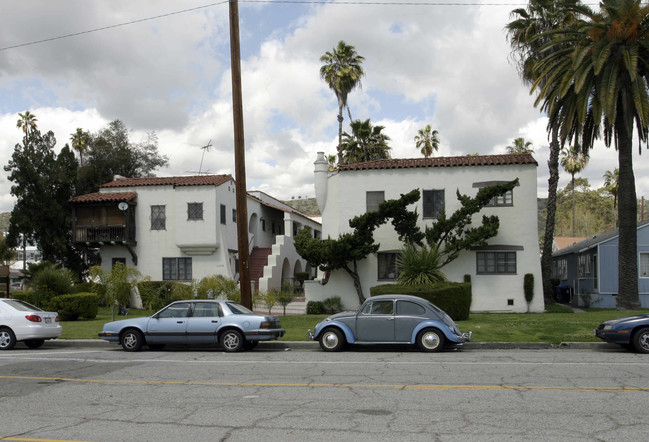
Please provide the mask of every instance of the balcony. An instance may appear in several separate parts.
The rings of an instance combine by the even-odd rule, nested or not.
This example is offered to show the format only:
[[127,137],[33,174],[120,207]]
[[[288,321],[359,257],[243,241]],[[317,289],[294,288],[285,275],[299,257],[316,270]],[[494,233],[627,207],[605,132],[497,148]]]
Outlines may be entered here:
[[78,225],[75,227],[74,242],[93,244],[107,243],[134,244],[136,243],[134,235],[129,235],[129,232],[126,226],[122,225],[90,226]]

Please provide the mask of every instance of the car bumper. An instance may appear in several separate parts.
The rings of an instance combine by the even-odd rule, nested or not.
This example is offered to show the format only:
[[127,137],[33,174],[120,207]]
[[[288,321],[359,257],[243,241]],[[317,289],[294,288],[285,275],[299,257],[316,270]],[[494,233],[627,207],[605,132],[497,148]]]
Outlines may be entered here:
[[614,343],[619,344],[627,344],[630,342],[631,334],[631,330],[613,330],[595,329],[593,332],[594,336],[601,339],[606,342]]
[[17,340],[21,341],[25,340],[38,339],[55,339],[59,337],[62,332],[62,328],[60,325],[56,326],[46,326],[48,327],[27,325],[23,326],[14,327],[14,332]]
[[249,341],[265,341],[278,339],[284,336],[286,330],[282,329],[262,329],[255,331],[245,331],[245,339]]
[[463,342],[467,342],[471,341],[472,337],[472,331],[470,331],[466,333],[462,333],[460,336],[460,340]]
[[98,334],[99,338],[100,338],[110,342],[119,342],[119,334],[116,332],[101,332]]

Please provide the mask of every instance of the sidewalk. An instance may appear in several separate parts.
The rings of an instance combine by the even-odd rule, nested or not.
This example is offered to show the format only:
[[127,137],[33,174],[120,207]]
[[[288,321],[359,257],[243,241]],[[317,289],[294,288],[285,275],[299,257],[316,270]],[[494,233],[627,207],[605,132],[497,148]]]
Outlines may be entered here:
[[[521,343],[499,342],[466,342],[463,347],[464,350],[501,350],[518,349],[531,350],[554,349],[597,350],[619,349],[619,346],[603,342],[565,342],[558,345],[547,343]],[[102,349],[110,349],[119,346],[100,339],[78,340],[72,340],[58,339],[54,340],[46,341],[42,348],[71,347],[90,347]],[[259,344],[257,348],[268,350],[320,350],[318,342],[314,341],[266,341]],[[365,349],[370,346],[364,346]]]

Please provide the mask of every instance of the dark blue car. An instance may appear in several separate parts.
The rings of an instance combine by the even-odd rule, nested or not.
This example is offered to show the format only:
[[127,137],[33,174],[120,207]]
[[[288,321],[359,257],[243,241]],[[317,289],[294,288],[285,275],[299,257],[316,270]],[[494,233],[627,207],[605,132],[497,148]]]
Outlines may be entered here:
[[595,336],[607,342],[621,345],[626,348],[631,348],[641,353],[649,353],[649,314],[639,314],[605,321],[598,326],[594,331]]

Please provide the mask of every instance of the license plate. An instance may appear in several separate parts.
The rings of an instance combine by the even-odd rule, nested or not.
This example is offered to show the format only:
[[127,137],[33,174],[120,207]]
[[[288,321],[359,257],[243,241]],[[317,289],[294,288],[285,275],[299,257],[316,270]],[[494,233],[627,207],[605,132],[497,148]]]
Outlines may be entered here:
[[43,318],[45,319],[45,323],[47,324],[51,324],[52,323],[52,319],[48,317],[45,317],[47,318]]

